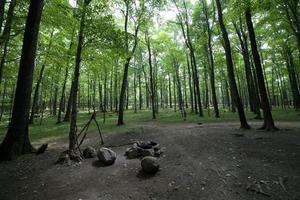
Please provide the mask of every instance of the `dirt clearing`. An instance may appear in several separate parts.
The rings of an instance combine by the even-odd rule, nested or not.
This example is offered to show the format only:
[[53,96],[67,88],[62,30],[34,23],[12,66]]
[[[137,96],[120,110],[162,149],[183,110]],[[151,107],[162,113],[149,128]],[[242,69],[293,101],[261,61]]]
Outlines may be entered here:
[[[142,132],[130,132],[119,134],[105,135],[105,141],[107,145],[116,145],[125,144],[133,140],[151,140],[159,143],[161,147],[165,147],[165,151],[160,158],[160,171],[154,176],[145,175],[140,170],[140,161],[136,159],[127,160],[123,155],[128,145],[112,148],[118,155],[115,165],[105,167],[99,166],[96,158],[86,160],[78,165],[67,166],[54,164],[60,153],[67,148],[66,140],[59,140],[51,143],[46,153],[40,156],[26,155],[17,160],[10,162],[4,162],[0,164],[0,200],[26,199],[87,200],[102,199],[100,200],[143,199],[196,199],[211,200],[226,199],[230,200],[275,199],[300,199],[300,125],[296,123],[279,123],[280,131],[271,133],[254,130],[259,127],[257,123],[251,124],[253,129],[249,131],[242,131],[238,129],[238,123],[229,123],[207,124],[200,125],[188,123],[170,124],[162,124],[154,122],[140,124],[144,127]],[[97,135],[89,137],[86,143],[95,147],[99,141]]]

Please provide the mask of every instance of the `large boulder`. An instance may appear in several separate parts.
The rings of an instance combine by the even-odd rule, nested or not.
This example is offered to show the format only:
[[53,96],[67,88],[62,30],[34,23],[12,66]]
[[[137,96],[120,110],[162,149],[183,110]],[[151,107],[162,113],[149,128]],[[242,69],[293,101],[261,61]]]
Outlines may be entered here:
[[142,170],[146,173],[150,174],[154,174],[158,172],[159,168],[159,163],[157,159],[157,158],[151,156],[147,156],[145,157],[141,160],[141,164]]
[[98,150],[97,154],[99,161],[106,165],[110,165],[114,164],[114,163],[116,159],[116,153],[110,149],[108,148],[102,147],[102,148]]
[[86,147],[88,148],[84,149],[83,153],[83,157],[86,158],[93,158],[97,156],[97,154],[96,150],[92,147]]

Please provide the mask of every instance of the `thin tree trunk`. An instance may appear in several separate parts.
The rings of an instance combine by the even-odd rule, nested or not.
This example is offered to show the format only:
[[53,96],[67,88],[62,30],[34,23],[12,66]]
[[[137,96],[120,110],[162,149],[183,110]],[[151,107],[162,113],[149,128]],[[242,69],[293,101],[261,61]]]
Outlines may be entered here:
[[213,105],[215,114],[215,117],[218,118],[220,117],[219,111],[217,98],[215,84],[215,68],[213,52],[212,45],[212,34],[209,20],[208,13],[207,5],[205,0],[203,2],[203,4],[205,17],[206,21],[206,25],[208,36],[208,42],[207,40],[208,45],[208,49],[210,65],[209,76],[210,74],[210,81],[212,96]]
[[191,107],[191,111],[193,114],[194,110],[194,104],[193,89],[192,85],[191,72],[189,59],[187,54],[187,65],[188,69],[189,83],[190,97]]
[[0,121],[2,121],[3,114],[4,114],[5,107],[4,103],[5,105],[5,100],[7,89],[7,80],[4,80],[4,83],[2,95],[1,108],[0,117]]
[[57,124],[61,123],[61,114],[63,111],[65,95],[66,85],[68,77],[69,69],[70,68],[66,67],[65,75],[64,78],[62,90],[60,100],[58,113]]
[[145,34],[145,39],[147,44],[148,52],[148,58],[150,73],[150,84],[151,94],[150,92],[151,98],[152,114],[152,119],[156,119],[155,101],[155,96],[153,74],[152,59],[151,46],[150,39],[147,32]]
[[168,82],[169,90],[168,88],[169,92],[169,105],[171,109],[173,107],[172,98],[172,92],[171,81],[171,77],[169,73],[168,75]]

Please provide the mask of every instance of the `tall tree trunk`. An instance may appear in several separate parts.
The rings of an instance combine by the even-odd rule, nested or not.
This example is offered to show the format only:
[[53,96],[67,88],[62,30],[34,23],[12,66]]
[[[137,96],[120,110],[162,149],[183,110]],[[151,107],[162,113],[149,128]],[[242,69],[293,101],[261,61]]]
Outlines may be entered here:
[[256,115],[255,119],[261,119],[261,116],[259,99],[257,98],[256,91],[252,74],[251,65],[250,61],[248,45],[247,41],[247,37],[243,29],[241,19],[240,20],[240,27],[239,29],[235,23],[234,24],[240,43],[240,45],[242,50],[242,54],[244,62],[246,79],[247,83],[247,87],[249,96],[249,101],[251,108],[251,109]]
[[117,124],[120,125],[124,125],[124,111],[125,95],[128,82],[128,73],[130,62],[135,51],[138,43],[138,34],[140,26],[140,22],[136,22],[138,23],[135,27],[134,39],[134,43],[132,48],[130,52],[129,49],[128,27],[129,13],[129,2],[127,1],[125,1],[126,6],[125,17],[125,21],[124,26],[126,37],[126,50],[129,54],[125,61],[123,78],[122,83],[119,101],[119,105],[118,122]]
[[69,122],[70,120],[71,111],[72,101],[73,92],[73,88],[72,84],[73,86],[73,80],[72,82],[69,95],[68,98],[67,106],[65,114],[63,121],[65,122]]
[[31,0],[25,27],[24,37],[23,41],[22,52],[19,69],[13,110],[11,121],[9,125],[7,133],[0,147],[0,160],[10,160],[21,155],[25,153],[32,152],[33,148],[30,143],[28,131],[28,123],[30,106],[30,102],[33,78],[34,67],[34,63],[36,55],[36,50],[38,38],[39,29],[41,18],[44,2],[43,0]]
[[57,124],[61,123],[61,113],[62,115],[65,100],[63,99],[65,99],[65,95],[66,85],[68,77],[69,69],[70,68],[66,67],[65,75],[64,77],[63,86],[62,88],[60,100],[58,113]]
[[204,0],[203,3],[204,12],[206,21],[206,25],[208,36],[208,42],[207,40],[208,48],[210,65],[210,69],[209,71],[211,88],[213,105],[215,114],[215,117],[218,118],[220,117],[219,111],[217,98],[215,84],[215,68],[213,52],[212,45],[212,33],[208,15],[208,10],[206,1]]
[[116,66],[115,69],[114,75],[115,73],[114,80],[114,100],[115,108],[115,112],[118,112],[118,71]]
[[246,22],[247,24],[249,36],[251,44],[251,48],[254,62],[255,66],[259,90],[261,99],[261,103],[263,111],[264,117],[264,123],[262,127],[262,129],[269,130],[267,131],[274,130],[278,130],[275,126],[269,103],[268,95],[267,92],[264,79],[263,71],[261,63],[260,57],[257,46],[255,33],[252,21],[251,11],[248,7],[245,11]]
[[192,84],[191,73],[190,64],[188,54],[187,56],[187,61],[188,73],[189,79],[188,77],[189,81],[189,85],[190,95],[191,109],[192,114],[194,111],[194,104],[193,89]]
[[232,93],[232,97],[236,107],[237,107],[241,126],[241,128],[245,129],[249,129],[250,127],[247,122],[244,110],[243,105],[240,98],[236,82],[235,77],[233,64],[231,52],[231,47],[226,28],[223,19],[222,9],[221,5],[220,0],[216,0],[216,2],[218,13],[219,22],[223,37],[224,41],[225,50],[227,67],[228,74],[230,85],[230,89]]
[[139,87],[138,85],[139,89],[139,110],[142,110],[143,103],[142,92],[141,77],[141,70],[139,70],[138,75],[138,83]]
[[0,121],[2,121],[3,113],[4,115],[5,105],[5,100],[7,89],[7,82],[9,81],[5,80],[4,79],[4,84],[2,94],[1,108],[0,115]]
[[6,0],[0,0],[0,33],[1,35],[3,25],[4,19],[5,6]]
[[[201,98],[199,82],[199,78],[198,73],[197,64],[195,56],[195,52],[190,36],[190,31],[188,15],[186,4],[187,3],[183,2],[185,11],[183,15],[181,12],[178,16],[179,16],[179,22],[181,27],[182,33],[184,37],[185,43],[190,53],[191,65],[193,77],[194,91],[195,95],[194,93],[195,102],[194,100],[195,106],[195,113],[200,115],[198,116],[202,117],[203,116],[203,112]],[[199,114],[198,111],[198,107],[199,109]]]
[[292,92],[293,100],[293,105],[296,111],[297,109],[297,112],[300,108],[300,94],[298,85],[296,76],[294,60],[293,57],[292,52],[289,46],[287,46],[285,47],[286,53],[286,60],[287,69],[289,76],[290,84]]
[[155,101],[155,91],[154,87],[153,72],[152,59],[151,46],[150,39],[147,31],[145,34],[145,39],[147,44],[148,52],[148,57],[150,73],[150,84],[151,94],[150,92],[151,98],[152,114],[152,119],[156,119]]
[[91,0],[84,0],[82,13],[81,14],[80,25],[78,37],[77,54],[76,52],[75,68],[73,77],[72,88],[73,88],[71,100],[71,119],[69,135],[69,149],[70,153],[75,151],[76,141],[76,134],[77,114],[77,103],[79,84],[80,69],[81,61],[81,54],[84,41],[84,37],[83,30],[84,32],[85,21],[86,9],[90,1]]
[[41,67],[39,77],[37,81],[35,89],[34,94],[31,110],[31,112],[29,120],[29,124],[33,124],[34,122],[34,116],[37,109],[36,108],[36,107],[38,103],[39,91],[40,85],[42,81],[45,68],[46,65],[44,63]]
[[[1,84],[3,76],[3,71],[5,63],[8,47],[12,25],[13,20],[14,16],[14,12],[16,4],[16,0],[11,0],[9,5],[8,14],[7,12],[6,22],[4,28],[3,33],[0,38],[0,45],[2,53],[0,63],[0,84]],[[0,28],[2,26],[1,24]],[[0,6],[2,6],[1,4]],[[1,30],[0,32],[1,34]],[[0,0],[1,1],[3,0]],[[3,2],[4,4],[4,1]],[[2,22],[1,23],[2,25]]]
[[136,69],[134,69],[134,82],[133,86],[134,94],[134,112],[137,113],[137,82],[136,84],[137,80],[135,79],[137,79],[136,75],[137,77]]
[[177,86],[179,107],[180,110],[183,118],[185,122],[186,118],[186,113],[183,97],[182,93],[181,84],[179,73],[179,65],[176,60],[174,60],[174,64],[173,64],[175,68],[175,74],[177,82]]
[[172,108],[173,107],[172,98],[172,93],[171,80],[171,76],[172,75],[168,74],[168,84],[169,90],[168,88],[169,92],[169,107]]

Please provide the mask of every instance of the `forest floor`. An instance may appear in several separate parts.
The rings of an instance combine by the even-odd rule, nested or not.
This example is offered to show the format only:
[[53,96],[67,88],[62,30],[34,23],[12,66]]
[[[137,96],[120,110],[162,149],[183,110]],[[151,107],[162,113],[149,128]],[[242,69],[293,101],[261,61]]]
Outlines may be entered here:
[[[171,123],[149,122],[143,122],[134,125],[142,127],[133,131],[128,131],[121,133],[106,134],[104,138],[107,145],[118,145],[127,143],[133,140],[151,140],[159,143],[166,150],[160,159],[161,170],[154,176],[147,176],[140,171],[140,161],[136,159],[127,160],[123,155],[128,145],[112,148],[118,155],[115,165],[107,167],[98,166],[97,158],[84,160],[81,164],[67,166],[54,164],[60,153],[67,149],[67,138],[62,138],[54,140],[50,143],[49,148],[43,155],[26,155],[14,161],[0,163],[0,200],[26,199],[35,200],[41,199],[54,200],[90,200],[99,199],[103,200],[142,199],[173,199],[177,200],[190,199],[217,200],[226,199],[230,200],[277,199],[295,200],[300,198],[300,123],[294,122],[281,122],[276,124],[282,130],[275,132],[267,132],[255,130],[259,127],[260,122],[250,122],[253,128],[248,131],[239,130],[238,122],[209,123],[201,125],[189,122]],[[89,135],[85,145],[99,146],[98,135],[94,133]],[[36,140],[36,146],[44,140]]]

